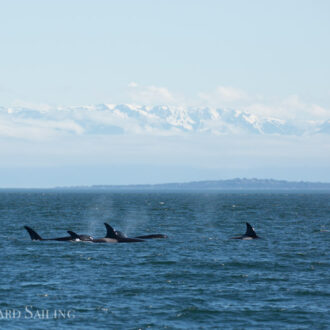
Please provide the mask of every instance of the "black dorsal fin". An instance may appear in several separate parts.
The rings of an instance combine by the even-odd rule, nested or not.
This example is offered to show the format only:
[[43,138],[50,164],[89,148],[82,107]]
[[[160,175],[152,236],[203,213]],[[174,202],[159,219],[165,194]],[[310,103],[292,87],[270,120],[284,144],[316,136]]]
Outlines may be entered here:
[[33,229],[27,226],[24,226],[24,227],[28,232],[31,238],[31,240],[42,240],[41,236],[36,233]]
[[116,233],[112,227],[107,223],[104,223],[105,226],[107,231],[105,238],[106,236],[106,238],[117,239],[117,237]]
[[257,237],[257,236],[253,228],[250,224],[246,222],[246,226],[247,226],[245,235],[251,237]]
[[80,239],[79,235],[72,231],[67,231],[72,238],[75,239]]

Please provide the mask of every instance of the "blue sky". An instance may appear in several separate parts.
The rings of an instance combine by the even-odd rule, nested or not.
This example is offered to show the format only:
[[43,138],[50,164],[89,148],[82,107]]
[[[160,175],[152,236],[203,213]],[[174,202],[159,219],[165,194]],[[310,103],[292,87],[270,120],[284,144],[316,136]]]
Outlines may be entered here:
[[302,95],[307,101],[317,102],[325,106],[330,106],[329,66],[330,50],[329,36],[330,28],[330,1],[193,1],[135,1],[83,1],[20,1],[0,1],[1,76],[0,81],[2,105],[9,105],[18,100],[47,104],[126,103],[127,84],[133,81],[143,85],[163,86],[192,100],[198,92],[213,90],[218,85],[230,86],[241,89],[253,94],[261,94],[270,98],[284,97],[294,94]]
[[[252,109],[258,114],[293,120],[330,120],[330,42],[330,1],[237,1],[184,0],[176,1],[127,1],[88,1],[80,0],[34,1],[0,0],[0,106],[7,108],[22,106],[41,109],[53,107],[109,103],[113,104],[130,103],[154,105],[158,104],[207,106]],[[239,176],[252,176],[330,181],[328,171],[330,164],[324,154],[328,153],[329,138],[309,139],[310,153],[314,152],[314,162],[303,158],[303,152],[295,154],[305,140],[281,141],[281,154],[270,160],[264,151],[263,137],[249,145],[250,154],[240,152],[235,161],[227,154],[225,161],[226,167],[220,166],[222,158],[203,155],[205,162],[187,157],[191,162],[178,161],[176,153],[170,151],[168,140],[161,139],[157,147],[167,149],[164,165],[154,161],[159,155],[150,151],[150,138],[144,139],[138,147],[141,158],[137,163],[135,156],[123,158],[119,152],[115,161],[102,156],[110,142],[87,141],[91,153],[95,142],[103,151],[94,156],[99,159],[90,164],[86,155],[77,157],[76,162],[70,160],[69,154],[51,148],[58,146],[62,150],[73,141],[71,137],[52,140],[49,144],[42,140],[26,141],[20,133],[20,138],[0,135],[0,150],[2,154],[3,186],[45,186],[73,184],[185,181],[200,179],[218,179]],[[196,145],[195,154],[211,144],[212,154],[225,147],[217,137],[207,142],[195,135],[186,146],[187,137],[180,136],[177,141],[193,154]],[[126,138],[115,142],[124,150],[131,145]],[[257,164],[253,162],[256,145],[260,151]],[[246,168],[233,165],[244,160],[249,164]],[[281,161],[289,154],[297,157],[287,162]],[[84,174],[74,176],[72,167]],[[32,151],[22,159],[23,149]],[[107,175],[110,166],[115,175]],[[54,157],[54,162],[47,162],[48,157]],[[235,147],[228,142],[228,148]]]

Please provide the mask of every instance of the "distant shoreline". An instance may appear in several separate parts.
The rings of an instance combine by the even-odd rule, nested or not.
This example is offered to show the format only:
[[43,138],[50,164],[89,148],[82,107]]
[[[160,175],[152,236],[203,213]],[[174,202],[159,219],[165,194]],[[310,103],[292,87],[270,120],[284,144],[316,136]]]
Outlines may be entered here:
[[193,182],[177,183],[149,184],[119,185],[108,185],[74,186],[53,187],[47,188],[0,188],[0,191],[24,191],[28,190],[63,191],[128,191],[200,191],[231,191],[236,192],[251,191],[293,191],[330,191],[330,183],[299,181],[292,181],[268,179],[248,179],[234,178],[236,179],[222,180],[194,181]]

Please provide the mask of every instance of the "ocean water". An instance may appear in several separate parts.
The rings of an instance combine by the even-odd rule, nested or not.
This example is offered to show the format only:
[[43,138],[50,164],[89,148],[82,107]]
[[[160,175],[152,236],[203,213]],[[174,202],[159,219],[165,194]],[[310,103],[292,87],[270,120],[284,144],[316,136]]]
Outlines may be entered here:
[[[223,193],[123,192],[64,192],[50,191],[0,192],[0,238],[1,260],[0,299],[0,328],[56,329],[60,328],[81,329],[89,328],[138,329],[203,329],[208,328],[243,329],[327,329],[330,324],[329,250],[330,232],[330,193]],[[22,225],[30,225],[44,238],[66,236],[66,229],[95,236],[105,237],[104,221],[131,236],[151,233],[166,233],[170,238],[127,244],[99,244],[83,242],[32,242]],[[263,239],[246,241],[228,239],[233,236],[245,233],[245,222],[250,222]]]

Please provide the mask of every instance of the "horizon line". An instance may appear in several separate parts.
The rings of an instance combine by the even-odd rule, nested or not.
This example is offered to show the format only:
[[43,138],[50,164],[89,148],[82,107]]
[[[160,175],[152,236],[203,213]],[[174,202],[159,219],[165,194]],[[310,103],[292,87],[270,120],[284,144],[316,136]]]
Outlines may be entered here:
[[[235,177],[237,178],[225,179],[203,180],[199,180],[179,182],[150,183],[124,184],[101,184],[83,185],[85,184],[77,185],[58,186],[40,187],[0,187],[0,190],[42,190],[65,189],[88,189],[111,188],[124,188],[153,187],[171,185],[185,185],[203,183],[209,183],[237,181],[253,182],[253,181],[261,183],[261,182],[268,183],[272,182],[286,184],[301,184],[324,185],[330,185],[330,182],[316,181],[306,181],[302,180],[296,181],[292,180],[267,178],[261,179],[262,178],[257,178]],[[242,188],[235,187],[233,188],[226,188],[229,189],[249,189],[248,187]],[[263,188],[266,189],[271,189],[269,188]]]

